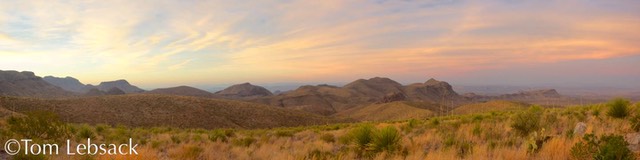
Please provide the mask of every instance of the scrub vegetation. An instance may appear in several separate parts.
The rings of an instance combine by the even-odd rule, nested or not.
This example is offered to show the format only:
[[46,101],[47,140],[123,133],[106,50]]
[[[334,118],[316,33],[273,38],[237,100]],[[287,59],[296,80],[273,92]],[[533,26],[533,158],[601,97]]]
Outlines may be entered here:
[[[120,125],[60,123],[59,118],[53,114],[42,112],[4,118],[0,123],[0,140],[4,142],[8,139],[23,136],[36,136],[40,142],[50,141],[55,143],[63,137],[69,138],[75,143],[84,143],[87,137],[98,143],[125,143],[130,138],[140,145],[138,151],[140,155],[121,155],[69,156],[61,155],[34,158],[59,159],[296,159],[556,159],[560,160],[573,159],[636,159],[638,153],[628,149],[624,136],[638,131],[640,108],[627,100],[617,99],[607,103],[601,104],[560,108],[547,108],[539,106],[532,106],[506,110],[479,109],[475,112],[418,119],[333,124],[264,129],[234,129],[230,128],[208,129],[164,127],[129,127]],[[581,122],[587,125],[584,133],[574,133],[575,125]],[[26,128],[25,124],[34,124],[32,128]],[[42,134],[34,135],[35,130]],[[481,107],[491,107],[489,104]]]

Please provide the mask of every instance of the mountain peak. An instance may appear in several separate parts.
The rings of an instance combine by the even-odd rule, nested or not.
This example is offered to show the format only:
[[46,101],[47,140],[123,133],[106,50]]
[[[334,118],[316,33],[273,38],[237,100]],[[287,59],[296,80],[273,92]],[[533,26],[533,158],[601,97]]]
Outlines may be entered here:
[[203,90],[188,86],[182,85],[182,86],[167,88],[163,88],[155,89],[144,93],[157,94],[176,95],[186,96],[201,97],[212,97],[215,95],[211,93]]
[[215,93],[217,95],[230,98],[236,98],[255,97],[270,96],[274,94],[271,92],[263,87],[254,85],[248,82],[245,83],[233,85],[229,87]]
[[430,85],[441,83],[443,81],[439,81],[433,78],[431,78],[425,82],[425,84]]
[[138,93],[143,92],[145,91],[135,86],[130,84],[127,80],[121,79],[118,80],[113,81],[101,82],[97,87],[98,89],[102,91],[108,91],[114,87],[119,89],[125,92],[126,93]]

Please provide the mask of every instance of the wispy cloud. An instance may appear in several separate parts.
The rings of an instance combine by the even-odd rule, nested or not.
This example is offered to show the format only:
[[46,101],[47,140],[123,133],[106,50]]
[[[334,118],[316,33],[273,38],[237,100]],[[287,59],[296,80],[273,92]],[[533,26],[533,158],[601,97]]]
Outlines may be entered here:
[[[502,69],[517,64],[538,64],[590,59],[595,60],[638,55],[640,40],[640,3],[635,1],[558,1],[550,2],[528,1],[457,1],[441,0],[419,1],[310,1],[298,0],[283,2],[260,0],[249,3],[224,0],[206,1],[117,1],[2,1],[0,5],[0,68],[30,70],[44,74],[71,75],[92,83],[107,79],[126,78],[150,84],[171,82],[157,82],[158,77],[184,77],[179,81],[190,82],[200,81],[189,77],[204,79],[212,83],[223,83],[252,80],[265,82],[286,81],[342,80],[372,76],[390,76],[463,74],[479,70]],[[198,74],[210,76],[171,76],[177,74]],[[224,79],[217,75],[227,75]]]

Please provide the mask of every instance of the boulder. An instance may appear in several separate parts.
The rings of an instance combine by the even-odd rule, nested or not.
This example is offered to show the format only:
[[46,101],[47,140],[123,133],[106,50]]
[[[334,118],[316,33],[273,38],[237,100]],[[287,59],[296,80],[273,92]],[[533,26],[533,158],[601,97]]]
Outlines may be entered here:
[[629,143],[629,145],[627,146],[631,151],[636,152],[640,151],[640,133],[629,133],[629,134],[624,135],[625,141]]
[[587,126],[586,123],[582,122],[580,122],[575,125],[577,126],[575,126],[573,131],[574,135],[576,135],[581,136],[585,134]]

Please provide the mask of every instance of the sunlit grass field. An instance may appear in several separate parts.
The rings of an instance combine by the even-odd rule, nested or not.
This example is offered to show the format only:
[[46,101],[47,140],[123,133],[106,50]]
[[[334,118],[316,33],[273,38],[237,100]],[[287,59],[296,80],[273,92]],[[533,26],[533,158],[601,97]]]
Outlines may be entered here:
[[[492,110],[433,117],[422,119],[335,124],[286,128],[256,129],[216,129],[212,130],[160,127],[148,128],[132,128],[124,126],[73,124],[57,123],[56,116],[46,113],[31,113],[26,116],[6,118],[0,122],[0,141],[32,135],[35,142],[56,142],[62,144],[61,140],[71,139],[74,143],[86,143],[86,138],[91,138],[92,143],[125,143],[130,137],[139,144],[138,155],[122,156],[97,155],[89,156],[74,156],[60,155],[48,156],[18,155],[15,159],[191,159],[556,159],[561,160],[574,159],[614,159],[636,159],[638,154],[627,149],[627,142],[620,142],[621,136],[640,131],[640,104],[632,104],[625,100],[617,99],[605,104],[601,104],[560,108],[547,108],[536,106],[500,111]],[[574,129],[580,121],[587,125],[585,133],[575,133]],[[18,124],[28,122],[48,127],[28,128]],[[33,134],[28,131],[41,131],[47,134]],[[597,139],[589,141],[589,137]],[[481,107],[491,107],[489,104]]]

